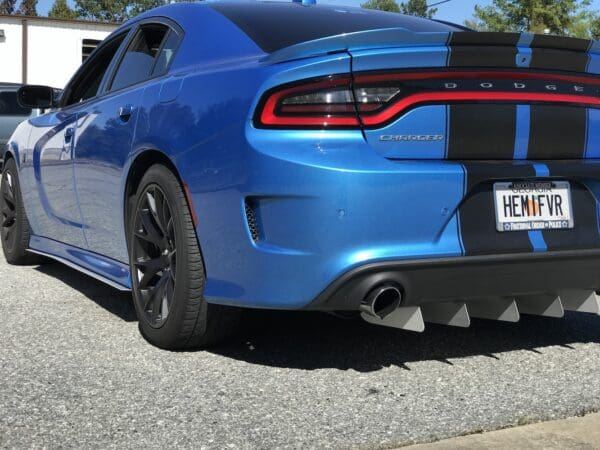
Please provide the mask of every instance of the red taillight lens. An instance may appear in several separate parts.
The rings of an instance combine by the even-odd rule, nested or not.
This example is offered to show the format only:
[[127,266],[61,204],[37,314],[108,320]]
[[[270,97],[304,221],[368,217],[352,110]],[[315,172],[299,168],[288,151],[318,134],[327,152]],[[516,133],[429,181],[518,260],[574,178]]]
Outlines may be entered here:
[[267,93],[259,108],[255,122],[258,127],[288,128],[292,127],[309,128],[351,128],[359,126],[350,77],[340,77],[321,80],[275,90]]
[[308,80],[301,84],[283,86],[267,93],[260,105],[255,116],[255,126],[267,128],[379,128],[395,120],[413,108],[427,104],[480,103],[563,103],[600,108],[600,81],[597,77],[535,72],[442,70],[437,72],[392,73],[358,74],[353,78],[349,76],[330,77],[324,80]]

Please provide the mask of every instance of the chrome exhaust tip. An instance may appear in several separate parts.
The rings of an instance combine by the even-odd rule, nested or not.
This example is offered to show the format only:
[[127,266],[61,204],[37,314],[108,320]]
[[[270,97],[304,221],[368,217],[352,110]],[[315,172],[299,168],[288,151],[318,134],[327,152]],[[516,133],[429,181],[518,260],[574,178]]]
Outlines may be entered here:
[[368,315],[379,319],[383,319],[394,311],[399,307],[402,300],[402,295],[400,289],[393,285],[384,285],[373,289],[366,297],[361,304],[360,311]]

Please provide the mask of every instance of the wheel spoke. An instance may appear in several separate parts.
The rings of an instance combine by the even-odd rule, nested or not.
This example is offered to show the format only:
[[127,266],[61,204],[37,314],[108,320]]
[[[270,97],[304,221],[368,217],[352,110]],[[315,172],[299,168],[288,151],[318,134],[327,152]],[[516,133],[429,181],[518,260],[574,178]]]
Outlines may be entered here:
[[173,247],[175,243],[174,226],[173,219],[171,218],[167,221],[167,226],[166,235],[173,245]]
[[5,216],[5,217],[2,221],[2,222],[1,226],[4,228],[8,228],[13,226],[15,222],[14,217],[15,216]]
[[142,301],[144,312],[148,309],[153,298],[152,293],[152,289],[147,289],[143,290],[140,290],[140,292],[142,297]]
[[134,242],[132,247],[133,269],[136,274],[133,278],[137,301],[143,312],[145,318],[152,327],[159,327],[165,321],[172,306],[175,290],[176,251],[175,246],[175,226],[168,200],[163,191],[158,185],[151,184],[141,195],[135,217]]
[[146,259],[142,258],[138,258],[136,262],[136,266],[141,269],[142,276],[139,280],[139,285],[140,289],[146,289],[151,281],[164,266],[162,258],[151,258]]
[[172,239],[173,226],[173,222],[171,212],[168,204],[163,197],[162,218],[162,223],[164,226],[165,235],[168,239]]
[[7,173],[3,185],[2,193],[5,200],[10,206],[14,209],[15,204],[14,189],[12,178],[10,174],[11,173]]
[[157,247],[160,248],[164,247],[165,241],[164,236],[160,230],[155,224],[155,221],[151,212],[147,209],[140,210],[139,216],[141,220],[142,226],[143,229],[136,232],[136,236],[146,241],[151,243]]
[[159,190],[155,189],[154,190],[152,195],[149,191],[146,195],[149,208],[156,227],[162,236],[165,236],[165,229],[163,221],[163,217],[162,213],[164,209],[164,198],[162,194]]
[[171,277],[175,282],[176,276],[177,264],[176,253],[176,249],[174,249],[169,253],[170,267],[170,273]]
[[12,210],[8,207],[4,207],[1,211],[2,217],[2,227],[8,227],[13,225],[15,221],[16,217],[16,214],[14,210]]
[[170,307],[172,301],[174,296],[174,289],[175,285],[174,280],[175,279],[171,278],[167,281],[166,291],[166,295],[165,295],[168,306]]
[[[152,299],[151,301],[152,305],[152,320],[155,324],[158,319],[160,312],[161,314],[163,300],[167,284],[169,279],[167,275],[163,275],[160,279],[156,284],[151,293]],[[165,316],[166,319],[166,313]]]

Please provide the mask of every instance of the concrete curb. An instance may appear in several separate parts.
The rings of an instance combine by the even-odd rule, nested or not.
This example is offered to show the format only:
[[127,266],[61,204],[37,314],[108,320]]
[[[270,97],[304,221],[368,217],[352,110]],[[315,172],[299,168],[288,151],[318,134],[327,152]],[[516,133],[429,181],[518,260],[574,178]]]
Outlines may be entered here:
[[433,443],[417,445],[408,447],[415,450],[454,449],[513,449],[517,448],[538,449],[561,449],[570,448],[593,449],[600,448],[600,412],[586,416],[546,422],[507,429],[491,432],[458,437]]

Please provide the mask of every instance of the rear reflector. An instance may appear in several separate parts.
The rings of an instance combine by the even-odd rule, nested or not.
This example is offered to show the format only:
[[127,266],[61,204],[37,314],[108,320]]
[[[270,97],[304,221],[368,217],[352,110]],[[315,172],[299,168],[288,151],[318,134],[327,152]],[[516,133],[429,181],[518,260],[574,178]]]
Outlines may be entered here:
[[587,107],[600,108],[600,81],[597,77],[547,73],[506,71],[458,71],[447,70],[438,72],[386,73],[357,74],[354,78],[348,76],[330,77],[326,79],[313,80],[280,87],[270,91],[263,97],[254,120],[256,127],[263,128],[378,128],[386,125],[416,107],[428,104],[478,103],[549,104],[568,104]]

